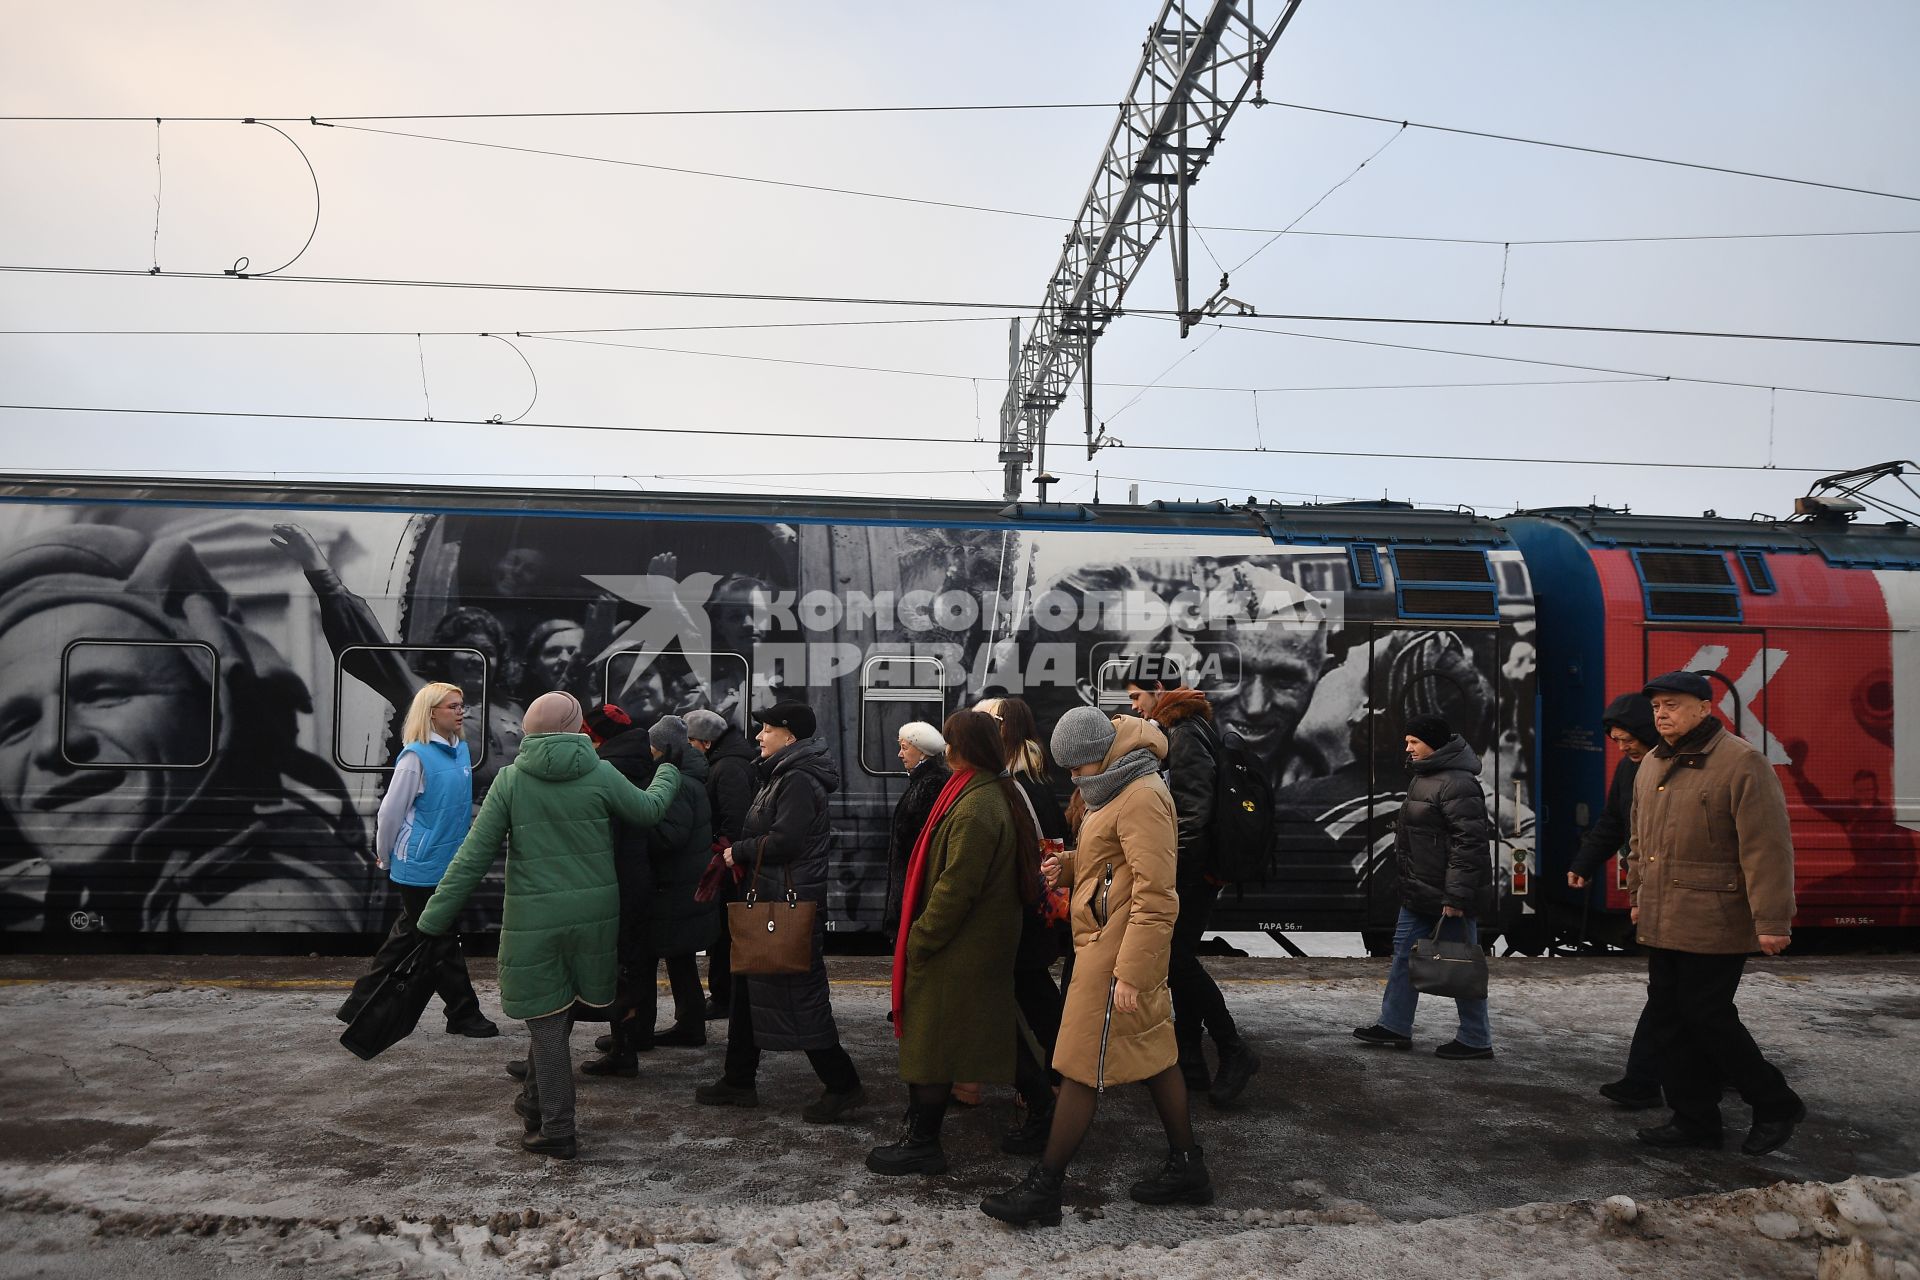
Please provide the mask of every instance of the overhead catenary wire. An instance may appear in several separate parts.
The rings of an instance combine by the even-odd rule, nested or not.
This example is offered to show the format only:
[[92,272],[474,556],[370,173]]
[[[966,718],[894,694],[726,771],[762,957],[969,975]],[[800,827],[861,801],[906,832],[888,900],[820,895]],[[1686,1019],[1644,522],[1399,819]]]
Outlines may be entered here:
[[[1920,228],[1779,232],[1691,233],[1596,237],[1498,238],[1298,229],[1296,224],[1375,157],[1371,156],[1285,228],[1209,224],[1194,224],[1202,243],[1216,267],[1222,266],[1203,236],[1206,231],[1272,236],[1276,239],[1284,235],[1364,240],[1491,246],[1563,246],[1674,242],[1734,241],[1908,235],[1920,234]],[[1073,223],[1069,216],[1037,211],[712,170],[432,134],[343,124],[333,126],[349,131],[625,167],[858,198],[1057,223]],[[170,117],[176,122],[301,122],[300,117]],[[331,119],[450,119],[503,117],[425,116],[421,117],[335,117]],[[1242,266],[1270,246],[1264,245],[1238,265]],[[1388,139],[1388,146],[1404,132],[1404,128]],[[312,118],[306,122],[323,125],[328,122]]]
[[[1096,380],[1095,387],[1205,393],[1291,393],[1621,385],[1664,382],[1784,391],[1798,394],[1920,404],[1920,397],[1628,370],[1562,361],[1247,326],[1204,321],[1200,325],[1236,331],[1542,367],[1617,375],[1603,378],[1274,385],[1182,384]],[[0,330],[0,336],[406,337],[493,337],[490,331],[441,330]],[[609,333],[728,329],[771,329],[949,322],[945,320],[878,320],[691,326],[659,326],[625,329],[511,331],[515,337],[543,338],[572,333]],[[968,375],[781,358],[780,363],[940,379],[1006,382],[1005,374]],[[637,344],[631,349],[723,358],[767,361],[775,358]],[[630,344],[582,341],[582,345],[626,347]]]
[[[894,114],[1052,111],[1056,110],[1115,109],[1121,104],[1110,101],[1055,102],[735,107],[727,108],[652,108],[586,111],[556,111],[290,115],[286,116],[190,115],[164,117],[176,123],[238,123],[250,119],[265,122],[318,124],[365,121],[570,119],[849,114]],[[55,123],[108,123],[142,121],[155,117],[118,115],[0,114],[0,122]]]
[[40,329],[14,328],[0,329],[0,336],[156,336],[179,337],[410,337],[423,332],[426,336],[492,336],[498,332],[530,337],[553,335],[796,329],[927,325],[997,322],[1012,318],[1018,313],[1002,315],[943,317],[893,317],[855,320],[751,322],[553,329],[499,326],[491,330],[339,329]]
[[[705,108],[668,108],[591,111],[413,113],[270,116],[164,116],[178,123],[228,123],[249,121],[322,125],[384,121],[637,118],[685,116],[727,116],[1032,111],[1118,109],[1125,103],[1082,101],[996,104],[897,104],[893,105]],[[1263,98],[1260,105],[1314,114],[1387,123],[1427,131],[1564,150],[1626,160],[1920,203],[1920,196],[1797,177],[1612,149]],[[0,115],[0,123],[95,123],[140,122],[157,117],[151,113],[140,115],[22,114]]]
[[[1660,374],[1601,378],[1458,381],[1251,386],[1095,380],[1095,387],[1208,393],[1290,393],[1622,385],[1670,381]],[[595,347],[954,381],[1005,383],[1005,374],[967,374],[705,350],[559,336],[559,331],[513,331],[514,337]],[[417,338],[421,336],[505,338],[502,333],[490,331],[408,331],[390,330],[352,331],[274,331],[0,330],[0,336],[112,336],[333,337],[340,336]],[[707,326],[749,328],[757,326]]]
[[1433,132],[1556,149],[1759,180],[1792,184],[1916,203],[1920,203],[1920,196],[1810,179],[1604,148],[1424,122],[1268,99],[1268,104],[1290,110],[1391,124]]
[[461,145],[486,149],[582,161],[690,176],[892,202],[1047,221],[1071,221],[1053,215],[975,204],[854,189],[796,181],[744,175],[704,169],[590,155],[356,125],[340,125],[346,131]]
[[[1166,444],[1122,444],[1114,441],[1106,447],[1135,451],[1216,454],[1267,454],[1423,461],[1693,470],[1754,471],[1831,474],[1831,467],[1800,467],[1722,462],[1698,463],[1641,459],[1623,460],[1442,454],[1436,453],[1298,449]],[[959,445],[971,447],[981,443],[969,437],[806,431],[768,431],[688,426],[660,427],[551,422],[513,423],[511,430],[556,430],[643,435],[678,435],[779,440],[848,440],[917,445]],[[0,411],[336,422],[421,425],[420,419],[381,415],[15,403],[0,403]],[[436,425],[478,427],[506,425],[484,419],[429,419]]]
[[1539,358],[1504,355],[1414,344],[1267,328],[1215,321],[1201,321],[1201,325],[1212,325],[1236,331],[1266,335],[1485,360],[1620,375],[1624,377],[1701,385],[1787,391],[1804,394],[1875,400],[1902,403],[1920,403],[1920,397],[1830,389],[1660,373]]
[[[1040,211],[745,174],[442,135],[341,124],[349,131],[712,179],[809,191],[818,193],[1071,225],[1073,217]],[[1296,230],[1297,224],[1405,133],[1403,127],[1284,228],[1208,224],[1194,224],[1204,248],[1217,267],[1224,269],[1203,236],[1207,231],[1280,237],[1284,235],[1474,245],[1521,245],[1536,246],[1679,241],[1778,239],[1866,235],[1920,234],[1920,229],[1767,233],[1681,234],[1620,237],[1508,239],[1308,230]],[[1270,246],[1264,244],[1235,267],[1235,271]]]
[[[1000,301],[915,299],[813,294],[761,293],[757,292],[434,280],[378,277],[265,275],[180,271],[153,272],[143,269],[0,264],[1,273],[181,280],[235,280],[371,287],[391,287],[724,301],[966,310],[1023,311],[1021,304]],[[1257,318],[1285,321],[1482,328],[1703,338],[1920,349],[1916,340],[1594,325],[1507,320],[1496,323],[1481,320],[1289,313],[1271,313]],[[1176,312],[1165,308],[1128,308],[1114,314],[1177,319]]]
[[1256,248],[1226,273],[1230,275],[1238,272],[1295,228],[1302,221],[1320,207],[1328,199],[1350,182],[1406,133],[1404,126],[1394,132],[1377,148],[1360,161],[1351,171],[1330,187],[1284,227],[1276,231],[1270,238]]

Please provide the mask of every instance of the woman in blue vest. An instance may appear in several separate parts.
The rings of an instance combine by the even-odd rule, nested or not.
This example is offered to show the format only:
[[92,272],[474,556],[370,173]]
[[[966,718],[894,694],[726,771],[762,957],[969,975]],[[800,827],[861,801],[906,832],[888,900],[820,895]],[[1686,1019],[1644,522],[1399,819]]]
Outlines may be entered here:
[[[359,980],[336,1016],[349,1023],[386,974],[422,941],[415,924],[468,831],[472,815],[473,783],[469,748],[463,732],[465,705],[461,688],[447,683],[430,683],[414,695],[403,725],[404,743],[376,820],[375,862],[389,874],[402,906],[394,927],[376,955],[371,971]],[[445,1006],[448,1033],[483,1038],[498,1035],[498,1027],[482,1014],[457,941],[442,948],[435,988]]]

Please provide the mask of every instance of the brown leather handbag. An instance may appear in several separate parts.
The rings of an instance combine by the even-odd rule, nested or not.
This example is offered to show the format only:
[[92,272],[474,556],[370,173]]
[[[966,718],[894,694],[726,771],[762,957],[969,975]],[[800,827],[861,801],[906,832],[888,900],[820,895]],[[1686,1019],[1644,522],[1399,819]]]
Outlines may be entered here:
[[791,865],[785,868],[783,899],[764,900],[757,896],[763,851],[757,855],[745,900],[725,904],[731,945],[731,972],[747,976],[803,975],[811,969],[816,903],[799,900],[793,885]]

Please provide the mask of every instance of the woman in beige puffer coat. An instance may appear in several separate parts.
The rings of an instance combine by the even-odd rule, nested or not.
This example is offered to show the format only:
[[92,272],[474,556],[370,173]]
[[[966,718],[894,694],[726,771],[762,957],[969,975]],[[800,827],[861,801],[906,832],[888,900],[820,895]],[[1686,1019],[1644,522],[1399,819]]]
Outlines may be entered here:
[[1193,1140],[1186,1087],[1178,1068],[1166,972],[1178,902],[1175,886],[1177,829],[1173,802],[1158,771],[1167,751],[1166,737],[1152,722],[1130,716],[1110,718],[1094,707],[1076,707],[1055,726],[1050,747],[1057,762],[1070,770],[1087,811],[1074,852],[1046,864],[1050,877],[1071,885],[1074,968],[1053,1063],[1063,1079],[1045,1152],[1020,1183],[983,1201],[984,1213],[1016,1225],[1059,1224],[1064,1173],[1091,1124],[1099,1096],[1109,1085],[1144,1080],[1167,1135],[1169,1151],[1160,1171],[1134,1184],[1129,1193],[1138,1203],[1210,1203],[1214,1192],[1201,1150]]

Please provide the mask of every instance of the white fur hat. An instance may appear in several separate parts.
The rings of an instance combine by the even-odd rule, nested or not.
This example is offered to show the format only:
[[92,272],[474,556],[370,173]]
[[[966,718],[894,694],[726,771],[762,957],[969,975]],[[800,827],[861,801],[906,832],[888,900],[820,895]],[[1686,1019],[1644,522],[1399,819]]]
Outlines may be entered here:
[[913,747],[924,755],[932,757],[943,756],[946,751],[946,742],[938,729],[926,722],[914,721],[903,725],[897,736],[902,741]]

